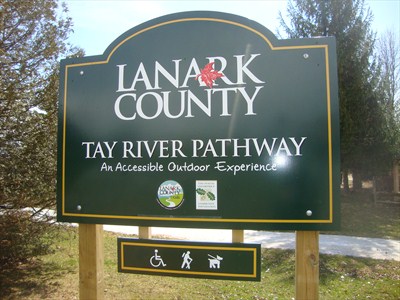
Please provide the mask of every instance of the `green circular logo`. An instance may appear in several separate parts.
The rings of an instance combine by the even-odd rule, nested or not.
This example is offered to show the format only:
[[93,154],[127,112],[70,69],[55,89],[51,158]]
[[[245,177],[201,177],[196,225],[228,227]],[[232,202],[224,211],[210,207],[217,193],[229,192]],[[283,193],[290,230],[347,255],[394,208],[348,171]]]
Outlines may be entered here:
[[163,208],[173,210],[171,209],[176,209],[183,203],[184,199],[184,194],[183,189],[179,183],[175,181],[171,180],[167,180],[160,185],[158,189],[157,195],[157,199],[159,203]]

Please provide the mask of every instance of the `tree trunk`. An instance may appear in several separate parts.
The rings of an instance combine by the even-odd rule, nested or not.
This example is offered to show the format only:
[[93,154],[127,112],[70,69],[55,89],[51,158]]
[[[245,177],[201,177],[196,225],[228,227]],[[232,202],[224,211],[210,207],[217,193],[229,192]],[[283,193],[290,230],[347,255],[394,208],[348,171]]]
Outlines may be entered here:
[[393,168],[392,172],[393,176],[393,192],[395,193],[399,193],[399,161],[395,161],[393,164]]
[[346,168],[344,171],[343,169],[342,176],[342,180],[344,192],[347,193],[349,192],[349,184],[348,175],[348,171]]
[[362,189],[362,185],[361,174],[359,172],[355,171],[353,171],[353,191],[360,191]]

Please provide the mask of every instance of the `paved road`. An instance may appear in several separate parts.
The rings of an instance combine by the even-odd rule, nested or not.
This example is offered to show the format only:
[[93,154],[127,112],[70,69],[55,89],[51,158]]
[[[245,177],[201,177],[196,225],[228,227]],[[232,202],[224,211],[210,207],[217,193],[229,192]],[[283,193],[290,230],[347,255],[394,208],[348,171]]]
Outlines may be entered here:
[[[367,238],[320,234],[320,240],[319,245],[320,249],[320,253],[329,254],[335,254],[360,257],[368,257],[376,259],[383,259],[400,261],[400,241],[374,238]],[[152,227],[152,234],[154,238],[164,238],[182,240],[209,242],[231,242],[232,234],[232,230],[197,229],[177,228],[168,228]],[[253,231],[245,230],[245,243],[260,243],[265,248],[295,249],[295,233],[283,232]],[[134,226],[126,226],[104,225],[104,230],[120,233],[133,234],[138,234],[138,227]]]

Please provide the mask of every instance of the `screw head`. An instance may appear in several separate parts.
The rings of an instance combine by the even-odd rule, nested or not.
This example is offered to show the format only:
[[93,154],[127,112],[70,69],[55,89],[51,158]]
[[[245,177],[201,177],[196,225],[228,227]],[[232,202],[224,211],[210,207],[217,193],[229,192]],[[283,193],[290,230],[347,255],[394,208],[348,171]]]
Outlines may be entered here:
[[306,215],[310,217],[311,215],[312,217],[312,211],[311,210],[307,210],[306,213]]
[[81,77],[84,73],[84,71],[82,69],[80,72]]
[[77,205],[77,210],[80,211],[81,211],[82,207],[81,209],[81,205]]
[[309,54],[308,53],[304,53],[303,56],[304,59],[308,59],[309,58]]

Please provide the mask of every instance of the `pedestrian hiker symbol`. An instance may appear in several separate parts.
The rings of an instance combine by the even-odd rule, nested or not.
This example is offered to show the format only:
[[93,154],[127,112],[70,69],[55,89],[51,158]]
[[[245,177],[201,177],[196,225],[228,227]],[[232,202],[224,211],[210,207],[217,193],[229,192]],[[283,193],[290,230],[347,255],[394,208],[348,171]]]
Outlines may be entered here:
[[190,269],[190,265],[193,260],[190,256],[190,251],[189,251],[182,253],[183,261],[181,267],[181,269],[186,268],[186,269]]

